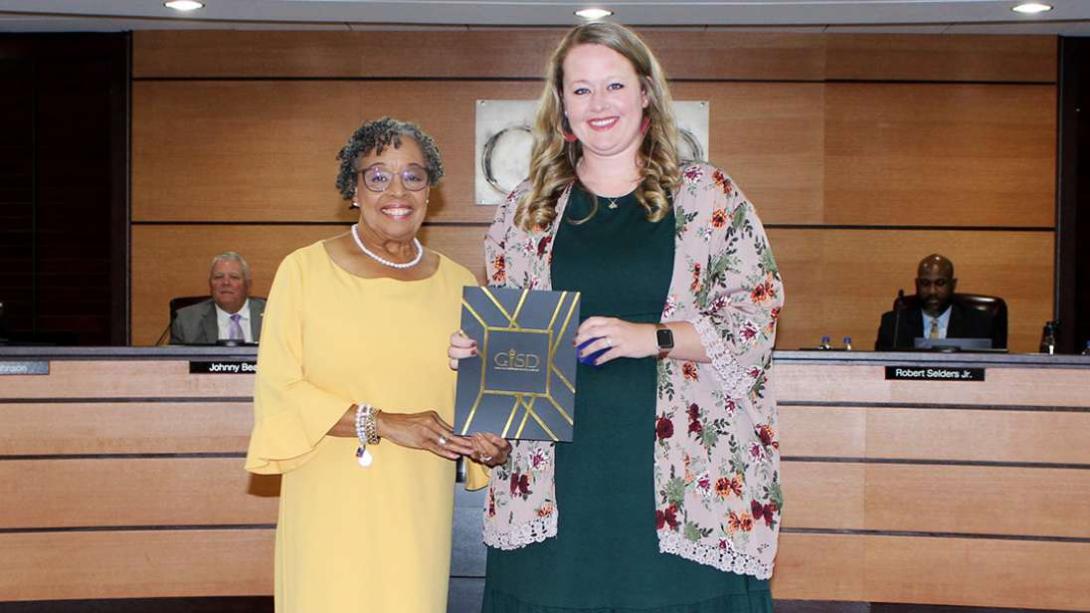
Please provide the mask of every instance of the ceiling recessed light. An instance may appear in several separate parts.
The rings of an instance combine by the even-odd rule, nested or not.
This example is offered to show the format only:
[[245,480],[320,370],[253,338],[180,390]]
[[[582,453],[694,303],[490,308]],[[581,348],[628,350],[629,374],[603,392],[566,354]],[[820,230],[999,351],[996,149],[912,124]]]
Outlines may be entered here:
[[1022,3],[1010,9],[1016,12],[1026,14],[1035,14],[1049,11],[1053,8],[1051,5],[1034,2],[1028,2],[1026,3]]
[[594,20],[613,15],[613,12],[608,10],[596,8],[589,8],[576,11],[574,14],[582,18],[589,20]]
[[163,3],[164,6],[178,11],[187,12],[196,10],[204,7],[204,3],[196,0],[170,0]]

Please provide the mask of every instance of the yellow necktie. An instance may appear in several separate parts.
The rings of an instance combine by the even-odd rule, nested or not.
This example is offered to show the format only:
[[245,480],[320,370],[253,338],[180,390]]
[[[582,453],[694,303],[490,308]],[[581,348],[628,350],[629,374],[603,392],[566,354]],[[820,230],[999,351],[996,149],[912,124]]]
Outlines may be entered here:
[[931,339],[936,339],[940,338],[940,330],[939,325],[938,318],[932,318],[928,337]]

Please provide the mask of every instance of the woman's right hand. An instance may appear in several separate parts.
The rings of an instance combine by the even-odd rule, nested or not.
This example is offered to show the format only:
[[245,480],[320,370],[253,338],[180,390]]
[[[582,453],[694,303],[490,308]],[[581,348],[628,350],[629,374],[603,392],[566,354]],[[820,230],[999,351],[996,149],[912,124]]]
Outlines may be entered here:
[[454,460],[461,455],[471,455],[474,451],[474,447],[467,439],[453,434],[452,427],[448,424],[433,410],[414,413],[390,413],[383,411],[376,413],[376,423],[379,437],[401,446],[414,449],[421,449],[447,459]]
[[451,335],[450,340],[450,345],[448,349],[448,356],[450,359],[450,368],[453,370],[458,370],[459,360],[478,355],[477,346],[476,341],[468,337],[460,329]]

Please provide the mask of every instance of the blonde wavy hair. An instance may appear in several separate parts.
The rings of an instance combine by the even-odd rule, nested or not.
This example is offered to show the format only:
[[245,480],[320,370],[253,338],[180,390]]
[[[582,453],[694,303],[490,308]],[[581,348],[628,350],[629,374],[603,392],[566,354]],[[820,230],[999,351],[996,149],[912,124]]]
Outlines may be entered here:
[[640,204],[647,212],[647,219],[654,222],[662,220],[670,211],[670,195],[680,180],[678,157],[676,121],[664,72],[650,49],[634,32],[618,24],[606,22],[590,22],[574,28],[565,35],[551,56],[545,75],[546,84],[540,99],[533,132],[534,141],[530,166],[530,189],[520,201],[515,216],[515,224],[527,231],[550,226],[556,218],[556,202],[563,190],[576,179],[576,166],[582,155],[582,146],[578,141],[571,143],[564,140],[564,133],[571,131],[563,109],[563,62],[572,48],[585,44],[597,44],[611,49],[626,58],[633,66],[648,100],[644,113],[651,121],[638,152],[637,163],[642,179],[635,193]]

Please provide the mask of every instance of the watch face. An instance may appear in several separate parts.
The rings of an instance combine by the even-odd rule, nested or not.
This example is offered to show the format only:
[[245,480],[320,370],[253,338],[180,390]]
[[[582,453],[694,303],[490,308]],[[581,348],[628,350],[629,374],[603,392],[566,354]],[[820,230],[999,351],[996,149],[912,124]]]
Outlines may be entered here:
[[674,342],[672,330],[665,328],[661,328],[656,331],[657,337],[657,344],[660,349],[668,349],[673,348]]

